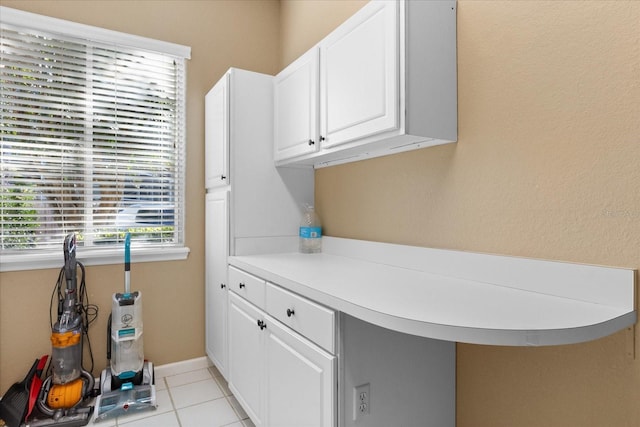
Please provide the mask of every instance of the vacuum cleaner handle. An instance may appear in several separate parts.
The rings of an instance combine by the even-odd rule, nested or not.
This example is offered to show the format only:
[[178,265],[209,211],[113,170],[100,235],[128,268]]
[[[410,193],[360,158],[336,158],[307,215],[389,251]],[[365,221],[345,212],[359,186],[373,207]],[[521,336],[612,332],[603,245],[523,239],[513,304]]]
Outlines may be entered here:
[[131,292],[130,285],[130,233],[126,233],[125,242],[124,268],[125,270],[125,293],[127,294]]
[[70,233],[65,237],[64,244],[64,259],[65,263],[64,265],[66,281],[67,281],[67,290],[71,292],[75,291],[77,287],[76,283],[77,279],[76,274],[76,238],[75,233]]
[[106,348],[107,356],[107,360],[111,360],[111,348],[112,344],[111,340],[112,324],[112,314],[110,313],[108,318],[107,327],[107,344]]

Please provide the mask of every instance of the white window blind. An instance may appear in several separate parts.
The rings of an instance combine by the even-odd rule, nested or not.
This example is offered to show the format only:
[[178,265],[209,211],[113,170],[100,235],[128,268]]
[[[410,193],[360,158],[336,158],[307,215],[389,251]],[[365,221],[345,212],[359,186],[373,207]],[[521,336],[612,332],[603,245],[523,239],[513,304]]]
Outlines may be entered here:
[[[110,33],[96,28],[96,40],[91,40],[91,27],[40,17],[59,31],[43,30],[47,25],[30,28],[28,19],[12,19],[4,7],[0,23],[0,164],[0,256],[61,249],[65,234],[76,231],[80,250],[100,250],[121,246],[125,231],[131,233],[133,246],[159,247],[184,247],[185,91],[185,56],[144,49],[144,39],[133,36],[128,44],[126,35],[114,33],[122,43],[104,43]],[[81,38],[73,34],[78,28],[82,29]]]

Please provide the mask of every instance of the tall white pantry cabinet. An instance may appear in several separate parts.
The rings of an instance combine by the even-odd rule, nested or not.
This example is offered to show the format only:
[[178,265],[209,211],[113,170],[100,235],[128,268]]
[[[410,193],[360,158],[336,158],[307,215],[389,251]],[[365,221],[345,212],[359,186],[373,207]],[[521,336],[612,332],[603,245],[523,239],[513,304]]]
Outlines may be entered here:
[[206,209],[205,229],[206,275],[205,281],[206,353],[223,375],[227,378],[228,358],[228,339],[227,335],[228,301],[227,256],[274,252],[291,251],[297,249],[297,235],[302,205],[313,202],[313,171],[308,169],[275,168],[273,155],[273,76],[231,68],[205,96],[205,161]]

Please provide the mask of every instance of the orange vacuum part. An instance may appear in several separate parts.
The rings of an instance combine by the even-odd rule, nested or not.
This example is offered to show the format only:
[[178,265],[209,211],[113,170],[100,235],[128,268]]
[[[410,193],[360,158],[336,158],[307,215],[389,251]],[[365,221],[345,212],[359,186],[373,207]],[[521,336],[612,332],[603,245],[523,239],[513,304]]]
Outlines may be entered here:
[[76,345],[80,342],[81,334],[76,331],[68,331],[63,333],[59,332],[53,332],[50,339],[54,347],[64,348],[70,346]]
[[83,395],[83,391],[84,383],[81,377],[67,384],[59,385],[53,385],[50,390],[47,397],[47,404],[52,410],[61,409],[67,409],[76,405],[81,399]]

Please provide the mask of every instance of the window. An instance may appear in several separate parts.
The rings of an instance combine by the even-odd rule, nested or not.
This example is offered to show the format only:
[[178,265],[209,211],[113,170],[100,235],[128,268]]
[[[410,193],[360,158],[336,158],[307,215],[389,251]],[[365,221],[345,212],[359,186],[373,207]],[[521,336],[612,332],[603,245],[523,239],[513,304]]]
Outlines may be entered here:
[[44,258],[49,255],[61,259],[64,236],[73,231],[78,237],[79,256],[99,256],[122,246],[124,233],[131,232],[133,248],[149,253],[184,249],[185,89],[185,63],[190,54],[190,48],[40,16],[2,7],[0,12],[0,254],[3,270],[12,269],[5,264],[26,255]]

